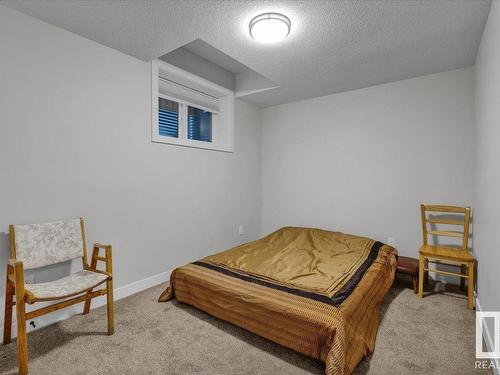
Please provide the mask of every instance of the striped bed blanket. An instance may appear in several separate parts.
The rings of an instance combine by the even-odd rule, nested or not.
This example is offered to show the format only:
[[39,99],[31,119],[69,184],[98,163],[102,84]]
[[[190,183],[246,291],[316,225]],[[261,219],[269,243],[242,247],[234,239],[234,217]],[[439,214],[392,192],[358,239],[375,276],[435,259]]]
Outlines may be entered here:
[[174,270],[168,287],[161,295],[159,301],[163,302],[175,297],[177,301],[191,305],[212,315],[301,353],[324,362],[326,375],[346,375],[351,373],[363,357],[373,352],[379,321],[379,308],[395,277],[397,252],[394,248],[367,238],[311,228],[285,227],[263,238],[205,258]]

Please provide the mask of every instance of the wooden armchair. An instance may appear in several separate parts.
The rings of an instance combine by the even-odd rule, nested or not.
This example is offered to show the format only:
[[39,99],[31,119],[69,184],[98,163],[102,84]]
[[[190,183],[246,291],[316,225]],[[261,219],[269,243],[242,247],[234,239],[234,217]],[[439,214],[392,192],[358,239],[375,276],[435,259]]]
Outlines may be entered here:
[[[107,302],[108,334],[114,334],[112,262],[112,245],[95,244],[90,265],[87,260],[84,219],[75,219],[38,224],[18,225],[10,225],[10,258],[7,267],[7,273],[5,301],[4,334],[3,345],[11,343],[12,308],[16,306],[19,371],[21,375],[27,374],[28,368],[26,321],[37,317],[81,302],[85,302],[83,313],[89,313],[91,299],[106,294]],[[67,277],[50,282],[28,284],[24,284],[24,270],[34,269],[74,259],[82,257],[83,269]],[[25,312],[25,303],[31,304],[41,301],[62,301],[30,312]],[[104,261],[106,271],[97,270],[97,261]],[[93,289],[106,282],[106,288],[94,291]],[[105,257],[98,256],[100,249],[105,249]]]

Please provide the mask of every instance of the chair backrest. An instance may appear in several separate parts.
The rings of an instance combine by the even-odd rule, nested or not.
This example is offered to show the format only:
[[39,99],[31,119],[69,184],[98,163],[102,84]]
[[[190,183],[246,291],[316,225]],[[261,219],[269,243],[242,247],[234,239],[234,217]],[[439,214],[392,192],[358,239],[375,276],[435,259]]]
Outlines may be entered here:
[[[468,249],[470,214],[470,207],[463,207],[440,205],[427,205],[421,204],[422,227],[423,233],[423,244],[428,245],[428,235],[451,237],[462,238],[462,250],[467,251]],[[428,229],[427,223],[432,224],[438,224],[456,226],[461,227],[462,231],[452,230],[440,230]],[[428,215],[429,212],[439,214],[436,216]]]
[[81,257],[86,260],[86,249],[83,217],[78,219],[74,219],[50,222],[36,224],[12,225],[9,226],[11,249],[11,258],[22,261],[25,269],[32,269],[50,265]]

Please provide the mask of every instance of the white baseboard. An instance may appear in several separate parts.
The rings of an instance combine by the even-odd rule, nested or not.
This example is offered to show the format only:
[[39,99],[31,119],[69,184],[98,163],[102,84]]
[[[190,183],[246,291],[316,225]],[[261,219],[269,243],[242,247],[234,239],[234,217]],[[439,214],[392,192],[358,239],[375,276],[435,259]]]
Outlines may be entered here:
[[[172,270],[171,270],[119,287],[114,289],[114,301],[116,301],[160,284],[165,283],[169,280]],[[77,304],[72,306],[40,317],[32,320],[35,322],[36,328],[32,327],[28,322],[27,328],[28,332],[34,331],[39,329],[69,318],[74,315],[81,314],[83,306],[82,304]],[[92,300],[91,309],[97,308],[106,304],[106,296],[100,296]],[[13,311],[12,333],[12,337],[16,337],[16,324],[15,311]],[[0,331],[1,336],[3,339],[3,299],[2,301],[2,313]],[[36,308],[42,307],[42,304],[35,304]],[[28,307],[31,305],[25,305]]]
[[[485,329],[485,343],[488,350],[489,351],[493,351],[494,349],[494,343],[493,338],[489,329]],[[476,296],[476,311],[480,311],[479,312],[483,311],[479,300]],[[500,375],[500,368],[493,367],[492,370],[494,375]],[[497,362],[500,362],[498,359]]]

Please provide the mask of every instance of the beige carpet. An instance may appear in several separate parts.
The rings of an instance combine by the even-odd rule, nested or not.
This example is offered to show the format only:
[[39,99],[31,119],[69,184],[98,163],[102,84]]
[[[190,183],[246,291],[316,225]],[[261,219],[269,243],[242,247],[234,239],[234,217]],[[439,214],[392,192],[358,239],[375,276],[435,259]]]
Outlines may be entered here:
[[[156,287],[116,302],[116,333],[112,336],[106,336],[106,308],[96,309],[86,316],[78,316],[29,334],[30,374],[212,374],[222,375],[245,374],[323,374],[323,365],[187,306],[172,302],[160,304],[155,301],[164,287]],[[375,353],[360,364],[355,374],[474,374],[485,373],[474,369],[474,341],[475,329],[473,312],[467,310],[464,296],[434,294],[420,302],[410,289],[395,286],[385,301]],[[7,346],[0,346],[0,374],[13,374],[17,372],[16,346],[15,342]]]

